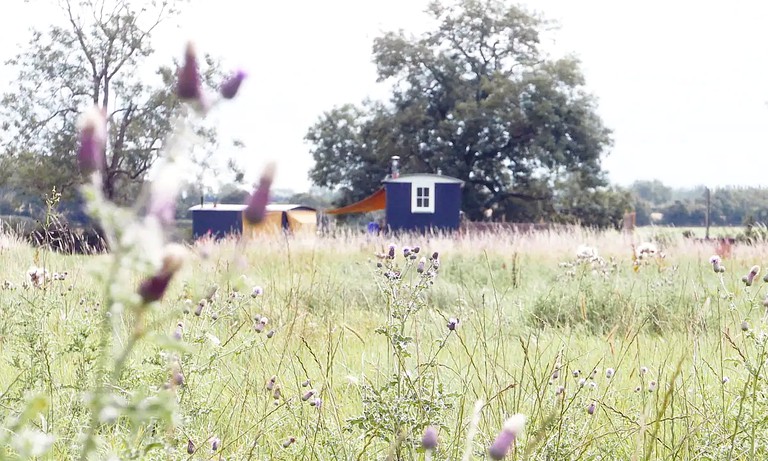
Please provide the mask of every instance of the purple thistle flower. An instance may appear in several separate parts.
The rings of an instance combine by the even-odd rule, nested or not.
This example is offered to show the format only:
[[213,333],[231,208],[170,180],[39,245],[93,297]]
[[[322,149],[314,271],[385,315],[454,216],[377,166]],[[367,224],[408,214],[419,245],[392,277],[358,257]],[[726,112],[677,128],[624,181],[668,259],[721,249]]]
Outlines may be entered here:
[[438,433],[436,428],[432,426],[428,426],[425,430],[422,437],[422,447],[426,450],[433,450],[437,448],[438,444]]
[[174,385],[179,386],[184,386],[185,380],[184,375],[179,371],[175,371],[172,376],[172,381]]
[[242,83],[246,76],[246,72],[239,70],[224,82],[222,84],[220,88],[220,93],[224,99],[233,99],[236,95]]
[[394,259],[395,255],[395,251],[396,249],[394,244],[390,244],[389,247],[388,253],[387,255],[388,259]]
[[217,452],[220,447],[221,442],[219,438],[217,437],[212,438],[211,447],[212,452]]
[[312,389],[308,391],[301,397],[303,401],[307,401],[315,395],[316,391],[313,389]]
[[268,381],[266,386],[267,390],[272,391],[275,385],[277,377],[273,375]]
[[310,405],[319,409],[322,405],[322,401],[321,398],[317,397],[309,402]]
[[501,431],[498,435],[489,449],[489,454],[492,459],[497,460],[502,460],[507,454],[513,442],[521,433],[525,423],[525,416],[521,414],[516,414],[510,418],[505,422]]
[[589,415],[593,415],[595,411],[596,407],[596,403],[595,402],[591,402],[589,406],[587,407],[587,411]]
[[197,56],[194,45],[190,41],[186,47],[183,63],[178,72],[176,92],[178,97],[182,100],[187,100],[200,102],[202,97],[201,84],[201,80],[198,67]]
[[266,212],[266,207],[269,201],[270,189],[274,178],[276,165],[271,161],[263,171],[258,185],[247,201],[247,206],[243,215],[248,222],[252,224],[258,224],[263,220]]
[[107,133],[105,113],[99,107],[94,106],[83,114],[80,123],[80,135],[78,153],[78,161],[79,167],[83,174],[88,175],[103,169],[105,162],[105,149]]
[[171,278],[173,274],[171,273],[161,273],[144,280],[139,287],[138,292],[145,304],[157,301],[161,299],[167,289]]
[[448,322],[447,326],[450,331],[455,331],[460,321],[456,318],[450,318]]
[[296,440],[296,438],[294,437],[290,437],[282,444],[283,448],[287,448],[291,446]]
[[419,273],[423,273],[425,269],[426,263],[426,258],[424,257],[422,257],[419,261],[417,265],[417,272]]
[[160,300],[163,296],[173,275],[177,272],[183,263],[186,251],[183,246],[176,244],[171,244],[166,246],[161,268],[158,273],[142,282],[139,287],[138,292],[145,304]]
[[310,379],[308,379],[301,383],[302,388],[303,387],[307,387],[309,386],[311,382]]

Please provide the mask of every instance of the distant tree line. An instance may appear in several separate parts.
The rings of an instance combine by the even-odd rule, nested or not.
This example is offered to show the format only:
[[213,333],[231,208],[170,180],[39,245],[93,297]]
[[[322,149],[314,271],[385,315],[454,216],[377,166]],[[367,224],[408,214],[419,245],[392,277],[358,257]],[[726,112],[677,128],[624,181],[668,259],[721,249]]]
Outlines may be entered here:
[[[645,225],[652,224],[683,226],[702,226],[706,224],[707,208],[707,188],[703,186],[688,188],[673,188],[665,185],[659,180],[635,181],[629,188],[636,217],[636,225]],[[759,223],[768,223],[768,188],[749,187],[710,188],[710,224],[714,226],[741,226]]]

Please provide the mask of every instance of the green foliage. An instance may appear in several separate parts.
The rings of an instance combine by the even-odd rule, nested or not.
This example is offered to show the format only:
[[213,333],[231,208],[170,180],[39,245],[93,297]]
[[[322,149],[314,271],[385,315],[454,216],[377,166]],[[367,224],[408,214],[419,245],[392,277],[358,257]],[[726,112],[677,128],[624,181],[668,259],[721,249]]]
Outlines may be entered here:
[[[607,185],[599,161],[611,143],[609,133],[596,114],[594,98],[586,92],[582,75],[574,58],[551,60],[539,52],[539,32],[547,23],[518,7],[493,0],[464,0],[452,4],[433,2],[427,12],[438,26],[421,37],[409,37],[401,32],[388,32],[374,41],[374,57],[380,81],[394,82],[393,92],[387,104],[367,101],[360,106],[346,105],[327,111],[306,133],[316,163],[309,176],[319,186],[342,188],[341,201],[347,202],[370,194],[387,173],[391,155],[400,155],[403,172],[440,172],[464,180],[462,203],[469,219],[481,219],[484,209],[493,207],[508,220],[536,220],[556,215],[554,193],[561,182],[574,177],[592,189]],[[589,213],[577,217],[588,224],[605,225],[602,221],[591,223]]]
[[[655,224],[682,226],[703,226],[706,222],[706,188],[702,187],[673,189],[657,181],[636,181],[629,189],[632,194],[633,207],[637,214],[637,225],[646,225],[650,223],[650,213],[655,212],[661,213],[664,217]],[[710,224],[714,226],[736,226],[747,225],[751,222],[768,222],[768,190],[757,187],[727,187],[711,190],[710,217]]]
[[[155,54],[151,41],[153,32],[176,17],[183,0],[166,0],[148,5],[138,5],[126,0],[88,0],[83,2],[59,1],[61,23],[33,31],[28,46],[6,64],[18,72],[14,87],[3,95],[0,116],[4,149],[0,154],[0,163],[4,172],[14,172],[0,176],[0,184],[13,190],[12,202],[18,206],[55,188],[61,193],[63,202],[78,201],[77,187],[81,181],[76,162],[78,119],[82,111],[92,104],[103,108],[108,118],[109,135],[103,191],[109,199],[119,203],[133,202],[158,156],[163,141],[170,132],[173,119],[182,115],[181,106],[172,89],[175,66],[162,66],[153,73],[141,68]],[[195,131],[202,141],[196,152],[198,164],[205,168],[216,148],[216,129],[200,124]],[[219,82],[221,75],[216,62],[208,56],[203,63],[203,79],[209,86]]]

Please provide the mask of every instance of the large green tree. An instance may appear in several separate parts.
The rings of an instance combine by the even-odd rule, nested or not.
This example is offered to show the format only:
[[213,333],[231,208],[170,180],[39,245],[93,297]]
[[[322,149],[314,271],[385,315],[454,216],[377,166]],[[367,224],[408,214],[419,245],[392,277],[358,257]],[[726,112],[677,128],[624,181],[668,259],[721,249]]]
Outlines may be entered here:
[[306,134],[315,163],[309,175],[316,185],[341,189],[343,202],[360,198],[373,191],[386,173],[390,155],[400,155],[403,172],[441,172],[464,180],[463,207],[471,219],[479,218],[485,208],[493,207],[511,219],[549,218],[557,214],[556,188],[573,176],[588,189],[604,188],[607,183],[600,163],[611,143],[610,133],[596,113],[595,99],[584,89],[584,81],[576,58],[550,59],[540,49],[540,35],[547,22],[523,9],[497,0],[460,0],[456,3],[432,2],[427,11],[436,22],[435,28],[416,38],[401,32],[388,32],[374,41],[373,54],[380,81],[392,82],[392,95],[387,103],[364,102],[361,106],[345,105],[324,113]]
[[[33,30],[28,45],[7,64],[18,71],[12,90],[3,95],[0,110],[1,136],[4,150],[0,154],[0,165],[4,173],[0,179],[6,186],[16,191],[22,201],[46,194],[55,186],[65,200],[74,198],[81,179],[76,162],[78,119],[84,109],[95,104],[103,108],[108,117],[109,129],[104,185],[105,196],[122,204],[133,199],[159,154],[175,116],[180,115],[183,108],[174,94],[175,63],[152,69],[147,64],[155,51],[152,45],[152,34],[162,25],[176,17],[183,0],[170,0],[133,3],[127,0],[38,0],[41,8],[59,7],[59,22],[39,30]],[[216,145],[216,131],[200,125],[196,130],[205,142],[199,154],[207,159]],[[220,79],[217,63],[206,55],[202,66],[203,80],[211,85]],[[179,43],[180,55],[185,44]]]

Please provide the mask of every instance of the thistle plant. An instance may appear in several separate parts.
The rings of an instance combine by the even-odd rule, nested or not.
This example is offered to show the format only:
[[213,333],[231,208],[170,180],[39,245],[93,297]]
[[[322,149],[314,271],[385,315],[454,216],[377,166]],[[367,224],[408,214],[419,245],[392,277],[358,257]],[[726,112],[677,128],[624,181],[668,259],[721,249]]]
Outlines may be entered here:
[[[236,95],[245,75],[240,71],[222,84],[218,95],[211,97],[202,88],[195,49],[189,43],[177,78],[176,94],[184,104],[181,114],[173,121],[173,131],[164,144],[161,166],[156,179],[143,192],[133,207],[124,209],[109,201],[102,192],[102,176],[106,159],[107,121],[103,110],[95,106],[83,115],[80,130],[80,143],[77,155],[79,167],[88,180],[82,188],[89,214],[100,224],[110,251],[108,269],[95,274],[103,287],[98,354],[93,387],[86,397],[90,412],[90,421],[82,442],[81,459],[105,459],[109,457],[99,435],[111,426],[126,427],[134,433],[149,431],[153,434],[170,433],[178,419],[176,415],[177,390],[184,386],[183,364],[179,354],[185,350],[182,324],[171,334],[155,334],[149,322],[150,314],[162,299],[190,253],[184,246],[169,242],[167,235],[173,224],[180,177],[180,164],[195,142],[193,125],[201,121],[215,105]],[[131,389],[125,382],[129,362],[136,346],[143,341],[152,341],[167,351],[169,381],[146,389]],[[138,274],[142,279],[137,287],[127,282]],[[158,439],[148,438],[147,446],[158,445]],[[141,447],[131,447],[132,453],[141,452]],[[258,216],[259,209],[250,212]]]
[[410,332],[412,318],[427,305],[426,292],[433,285],[440,267],[440,260],[437,252],[425,257],[419,247],[404,247],[400,256],[392,243],[385,251],[379,254],[374,276],[387,309],[387,322],[374,331],[386,338],[391,362],[386,371],[388,375],[382,385],[367,383],[360,385],[364,414],[348,421],[353,425],[363,430],[369,439],[378,438],[390,444],[390,453],[400,455],[404,445],[413,448],[418,447],[421,433],[429,428],[427,444],[421,443],[421,450],[426,450],[425,454],[431,457],[436,447],[431,442],[433,433],[439,425],[447,410],[453,407],[456,394],[445,391],[439,377],[436,364],[437,356],[446,345],[447,337],[454,333],[459,323],[458,319],[450,319],[445,330],[445,336],[437,348],[426,356],[414,354],[413,348],[415,341]]

